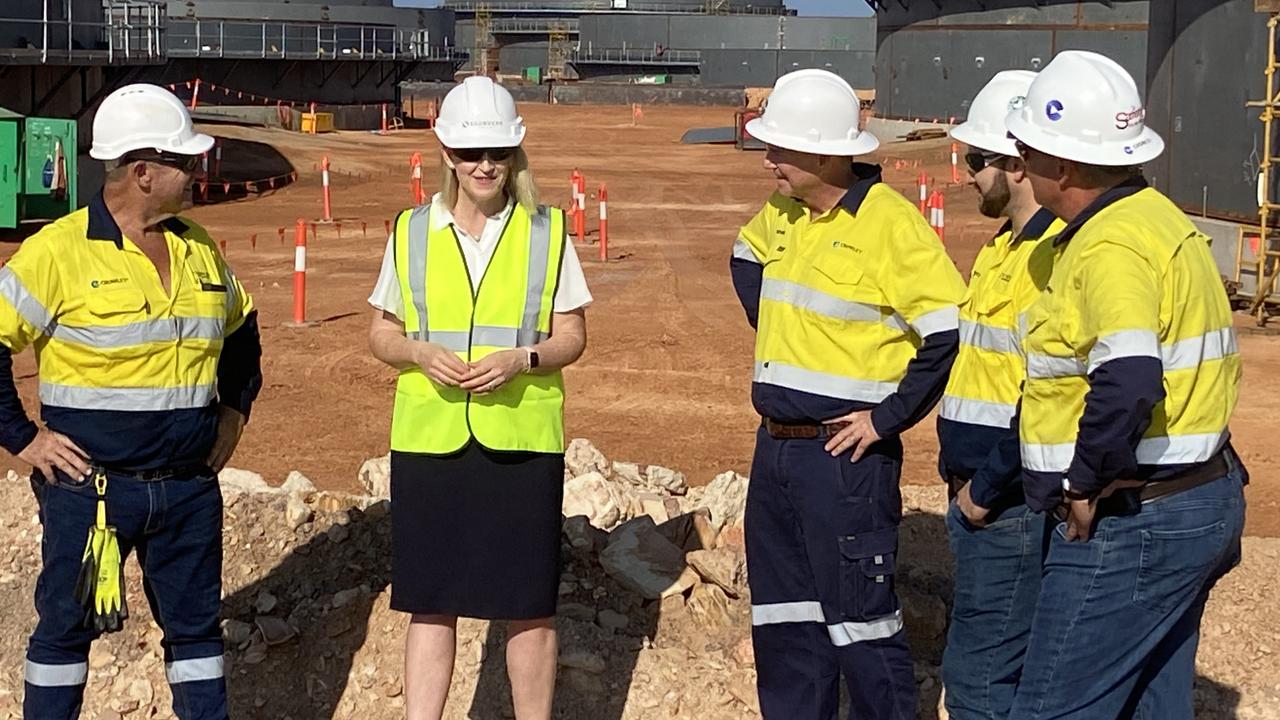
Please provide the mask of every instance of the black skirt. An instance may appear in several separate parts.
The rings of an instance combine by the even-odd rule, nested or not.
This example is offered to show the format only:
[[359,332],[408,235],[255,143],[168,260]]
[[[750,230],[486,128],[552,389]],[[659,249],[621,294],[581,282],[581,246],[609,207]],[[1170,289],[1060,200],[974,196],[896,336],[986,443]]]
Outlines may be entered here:
[[536,619],[554,616],[559,586],[561,517],[564,462],[563,454],[489,451],[474,441],[457,454],[446,456],[391,452],[392,587],[391,607],[397,611],[488,619]]

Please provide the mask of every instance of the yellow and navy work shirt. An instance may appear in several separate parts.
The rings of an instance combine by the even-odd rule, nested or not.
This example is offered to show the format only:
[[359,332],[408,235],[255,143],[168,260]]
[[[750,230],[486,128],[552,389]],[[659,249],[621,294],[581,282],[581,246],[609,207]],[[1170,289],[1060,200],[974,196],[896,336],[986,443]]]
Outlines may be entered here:
[[13,384],[11,355],[32,345],[38,362],[41,416],[50,429],[69,436],[99,465],[126,470],[147,470],[203,463],[216,436],[218,401],[247,415],[261,385],[259,336],[252,302],[202,227],[175,218],[162,223],[170,257],[170,288],[167,293],[151,260],[121,232],[100,194],[86,208],[69,214],[27,239],[0,274],[0,444],[16,455],[35,437],[36,427],[26,416]]
[[731,269],[736,290],[752,325],[757,329],[752,400],[758,412],[779,422],[817,423],[857,410],[872,409],[872,422],[882,438],[897,435],[923,418],[940,398],[958,344],[958,304],[964,293],[964,283],[938,238],[911,202],[881,182],[879,166],[854,164],[857,180],[835,208],[816,217],[800,202],[777,193],[742,230],[733,250]]
[[1040,208],[1015,237],[1010,223],[980,250],[971,273],[968,291],[960,306],[960,346],[939,408],[938,433],[940,445],[939,464],[944,479],[969,480],[972,498],[978,505],[989,508],[1015,501],[1021,496],[1018,430],[1014,420],[1025,377],[1025,362],[1021,347],[1019,321],[1047,285],[1055,256],[1053,243],[1043,240],[1060,232],[1066,225],[1049,211]]
[[1068,225],[1055,241],[1060,250],[1048,288],[1027,313],[1027,377],[1020,419],[1024,482],[1029,506],[1043,510],[1059,502],[1063,488],[1092,497],[1116,479],[1160,480],[1212,458],[1228,444],[1228,423],[1237,401],[1241,367],[1230,309],[1207,239],[1172,202],[1137,178],[1106,192]]

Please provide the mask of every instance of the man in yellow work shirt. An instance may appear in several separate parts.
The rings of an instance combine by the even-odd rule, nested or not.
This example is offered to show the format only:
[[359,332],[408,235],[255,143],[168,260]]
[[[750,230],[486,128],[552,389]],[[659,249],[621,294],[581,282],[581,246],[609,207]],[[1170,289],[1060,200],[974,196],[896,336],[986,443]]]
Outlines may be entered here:
[[1241,369],[1229,305],[1206,238],[1170,200],[1146,184],[1138,166],[1160,156],[1164,141],[1145,124],[1141,97],[1131,76],[1111,59],[1086,51],[1060,53],[1031,84],[1025,105],[1008,116],[1005,125],[1017,143],[1038,201],[1068,223],[1053,241],[1059,253],[1047,289],[1027,313],[1027,372],[1020,426],[1025,493],[1032,510],[1058,510],[1063,521],[1052,531],[1022,676],[1009,717],[1021,720],[1129,718],[1192,720],[1192,689],[1200,620],[1211,586],[1239,560],[1247,474],[1229,444],[1228,424],[1237,400]]
[[922,419],[940,398],[958,344],[958,304],[965,284],[935,234],[912,203],[880,181],[879,167],[851,161],[878,148],[877,139],[859,129],[859,102],[846,81],[824,70],[802,70],[779,78],[762,116],[747,125],[747,131],[768,145],[764,164],[778,187],[763,209],[742,229],[730,262],[735,288],[757,334],[752,400],[764,420],[758,433],[746,513],[746,540],[759,697],[763,716],[771,720],[825,720],[836,717],[839,675],[846,679],[856,717],[871,720],[912,720],[916,717],[915,680],[894,585],[898,525],[902,516],[899,482],[903,448],[898,435]]
[[956,585],[943,665],[946,709],[953,720],[983,720],[1008,717],[1024,656],[1040,583],[1042,546],[1046,529],[1046,514],[1028,509],[1022,492],[1016,409],[1026,371],[1019,338],[1019,317],[1040,295],[1052,270],[1053,246],[1045,239],[1059,232],[1065,224],[1036,203],[1025,169],[1003,124],[1009,111],[1023,102],[1035,72],[1007,71],[997,73],[972,101],[967,120],[952,131],[952,137],[968,145],[964,160],[980,197],[980,212],[987,217],[1007,219],[1001,231],[979,251],[972,270],[968,293],[960,307],[960,346],[939,411],[940,470],[954,500],[945,520],[956,566]]
[[[29,720],[70,720],[79,716],[91,643],[104,631],[118,629],[125,608],[103,622],[100,593],[111,593],[108,604],[123,604],[118,565],[136,548],[151,609],[164,634],[162,643],[175,714],[182,719],[216,720],[227,717],[220,624],[222,503],[216,473],[232,455],[261,384],[259,335],[253,304],[203,229],[177,216],[189,200],[193,173],[213,138],[194,132],[187,110],[176,97],[155,85],[129,85],[106,97],[95,116],[91,155],[109,166],[104,190],[85,208],[67,215],[26,240],[0,274],[0,445],[34,466],[32,478],[43,527],[43,562],[35,597],[39,621],[28,645],[23,716]],[[78,597],[86,534],[94,526],[100,498],[105,503],[105,521],[118,541],[119,561],[90,577],[89,610]],[[11,356],[29,346],[37,353],[42,428],[28,419],[14,386]]]

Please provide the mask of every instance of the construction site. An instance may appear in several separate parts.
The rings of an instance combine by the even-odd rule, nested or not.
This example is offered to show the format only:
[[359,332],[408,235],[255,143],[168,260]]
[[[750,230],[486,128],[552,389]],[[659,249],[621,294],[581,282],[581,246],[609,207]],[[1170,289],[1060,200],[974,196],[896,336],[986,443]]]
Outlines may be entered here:
[[[1046,0],[868,1],[866,17],[802,18],[780,0],[449,0],[432,9],[395,7],[390,0],[8,0],[0,10],[0,261],[45,223],[86,204],[102,187],[103,171],[87,154],[96,104],[124,83],[151,82],[173,90],[217,144],[198,172],[190,216],[211,232],[260,312],[265,385],[222,486],[226,499],[224,633],[232,716],[276,720],[403,718],[403,615],[390,610],[387,460],[396,374],[368,351],[369,299],[396,214],[437,191],[443,161],[432,124],[447,89],[470,74],[492,75],[513,92],[529,132],[524,143],[544,204],[584,207],[570,234],[592,290],[586,355],[565,374],[569,472],[590,524],[566,520],[561,595],[561,670],[555,717],[576,720],[757,718],[741,513],[759,418],[751,405],[754,337],[729,278],[734,238],[772,192],[773,180],[743,129],[779,75],[801,68],[831,69],[856,89],[886,182],[914,202],[926,197],[948,253],[964,276],[1000,222],[984,217],[947,130],[966,116],[968,101],[996,71],[1040,68],[1062,49],[1094,49],[1122,63],[1147,99],[1147,120],[1168,146],[1144,174],[1208,235],[1232,307],[1245,372],[1230,439],[1250,472],[1244,561],[1213,590],[1204,619],[1196,679],[1197,718],[1280,719],[1280,448],[1272,436],[1280,406],[1280,293],[1280,203],[1276,4],[1258,0]],[[939,718],[940,664],[953,590],[933,415],[904,435],[904,516],[898,582],[920,690],[919,718]],[[0,642],[0,718],[21,718],[25,633],[30,626],[41,533],[24,463],[5,454],[0,469],[10,475],[0,494],[0,616],[11,631]],[[94,646],[85,718],[172,718],[159,647],[135,563],[126,567],[132,616],[125,630]],[[647,513],[680,549],[723,562],[724,573],[698,571],[674,596],[650,597],[601,569],[610,529]],[[446,718],[512,718],[498,629],[476,620],[459,626],[459,668]],[[29,415],[39,408],[36,362],[30,352],[14,356],[14,375]],[[304,297],[298,297],[298,244],[305,244]],[[702,536],[692,519],[701,508],[711,524]]]

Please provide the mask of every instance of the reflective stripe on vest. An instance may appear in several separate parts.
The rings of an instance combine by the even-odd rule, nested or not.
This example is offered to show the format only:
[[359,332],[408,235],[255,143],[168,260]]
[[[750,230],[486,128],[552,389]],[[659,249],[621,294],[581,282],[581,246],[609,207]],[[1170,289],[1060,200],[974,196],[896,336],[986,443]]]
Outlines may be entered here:
[[[533,345],[546,339],[549,335],[538,330],[538,319],[541,308],[541,298],[545,287],[551,237],[550,218],[542,213],[531,216],[530,261],[524,309],[521,326],[516,328],[506,327],[474,325],[469,332],[434,330],[429,328],[426,292],[428,242],[409,242],[409,279],[412,300],[419,321],[415,330],[406,329],[406,335],[412,339],[437,343],[455,352],[465,352],[471,344],[507,348],[511,348]],[[409,219],[409,233],[412,238],[429,238],[429,204],[412,209]]]

